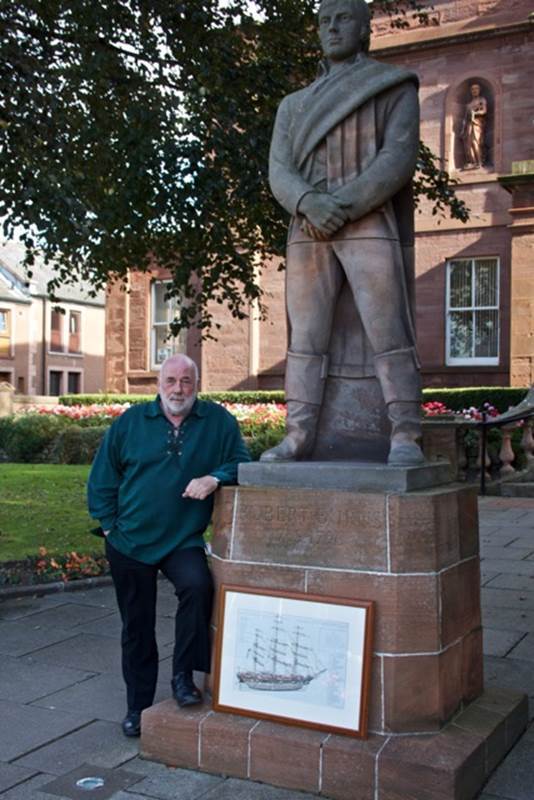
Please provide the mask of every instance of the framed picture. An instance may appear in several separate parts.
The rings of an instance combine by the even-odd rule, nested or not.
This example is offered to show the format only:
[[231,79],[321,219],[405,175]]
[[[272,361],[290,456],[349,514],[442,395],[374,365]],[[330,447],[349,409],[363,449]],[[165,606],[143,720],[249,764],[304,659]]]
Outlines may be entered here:
[[349,600],[297,593],[223,585],[220,590],[219,614],[215,655],[214,710],[277,721],[365,738],[367,729],[374,606],[372,602]]

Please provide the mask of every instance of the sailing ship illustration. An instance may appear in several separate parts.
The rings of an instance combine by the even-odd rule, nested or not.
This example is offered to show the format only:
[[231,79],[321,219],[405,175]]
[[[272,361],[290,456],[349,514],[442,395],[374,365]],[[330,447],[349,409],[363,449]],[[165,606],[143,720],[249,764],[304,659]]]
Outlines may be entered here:
[[252,662],[252,670],[237,671],[237,679],[240,684],[246,684],[250,689],[266,691],[291,691],[300,690],[327,670],[322,667],[312,648],[306,645],[307,636],[300,625],[296,626],[290,635],[284,628],[281,618],[276,616],[269,638],[265,636],[259,629],[255,629],[253,642],[246,655]]

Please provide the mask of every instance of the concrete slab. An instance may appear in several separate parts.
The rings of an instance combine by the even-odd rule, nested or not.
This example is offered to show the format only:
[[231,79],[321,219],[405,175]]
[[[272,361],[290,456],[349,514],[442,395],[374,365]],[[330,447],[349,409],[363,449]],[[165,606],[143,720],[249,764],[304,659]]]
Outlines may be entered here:
[[63,603],[71,603],[79,605],[87,605],[95,607],[106,608],[113,611],[117,606],[115,591],[113,585],[103,587],[93,588],[86,590],[79,591],[79,590],[67,593],[63,597]]
[[47,646],[70,638],[74,635],[72,630],[60,628],[56,629],[41,626],[32,622],[30,616],[23,627],[18,620],[0,621],[0,654],[15,656],[26,655]]
[[[120,638],[122,625],[119,613],[117,612],[88,623],[83,623],[73,628],[73,632],[82,632],[88,634],[93,634],[112,637],[118,642]],[[172,618],[168,617],[160,616],[156,618],[156,636],[158,643],[162,645],[174,642],[174,636],[175,630],[173,613]]]
[[484,587],[491,583],[500,573],[488,572],[483,574],[481,570],[481,586]]
[[[2,795],[2,800],[52,800],[52,796],[41,790],[41,787],[50,781],[51,777],[49,774],[39,774],[25,782],[14,787]],[[70,800],[66,796],[59,799],[62,800]]]
[[23,703],[28,703],[91,677],[93,673],[88,670],[85,671],[67,668],[59,665],[53,670],[43,669],[41,664],[34,660],[34,656],[28,656],[21,658],[13,658],[9,656],[0,656],[0,699]]
[[523,737],[490,779],[486,787],[488,793],[505,796],[508,800],[532,800],[533,795],[532,788],[532,766],[534,762],[534,739]]
[[531,719],[534,712],[534,706],[532,700],[534,697],[534,670],[530,661],[510,658],[497,658],[489,656],[484,658],[484,672],[485,688],[506,688],[524,692],[528,694],[530,699],[530,708],[529,713]]
[[133,791],[143,796],[147,795],[158,800],[174,800],[178,798],[182,800],[195,800],[216,788],[221,788],[225,782],[224,778],[190,770],[180,769],[171,769],[159,764],[137,758],[125,765],[129,773],[138,772],[140,781],[132,787]]
[[40,597],[36,596],[27,596],[19,598],[7,599],[0,600],[0,620],[12,620],[21,619],[29,615],[34,614],[40,611],[53,608],[64,603],[63,595],[45,595]]
[[[89,764],[85,764],[80,767],[50,782],[43,785],[42,789],[49,794],[61,797],[67,797],[71,800],[87,800],[88,792],[92,791],[97,792],[98,800],[108,800],[119,791],[127,788],[139,782],[139,775],[120,769],[109,769]],[[90,778],[98,778],[104,783],[92,790],[76,784],[77,782]]]
[[[45,744],[87,724],[88,720],[86,715],[31,707],[1,700],[0,705],[0,761],[10,761],[27,753],[31,750]],[[21,766],[33,769],[32,765],[16,764]],[[43,765],[42,771],[48,771],[48,765]]]
[[361,462],[282,462],[276,463],[252,462],[239,464],[238,483],[243,486],[275,486],[287,488],[313,488],[325,490],[331,489],[341,491],[397,491],[404,492],[427,488],[450,483],[450,467],[448,462],[437,462],[415,467],[391,467],[381,463]]
[[49,608],[37,611],[28,615],[28,624],[37,625],[43,628],[47,627],[52,628],[61,628],[63,629],[99,618],[110,614],[108,609],[74,603],[65,603],[61,604],[56,604]]
[[501,630],[505,630],[517,632],[525,632],[534,631],[534,611],[529,609],[515,608],[507,608],[495,607],[490,610],[487,607],[482,609],[482,623]]
[[99,636],[88,634],[78,634],[68,641],[58,643],[42,649],[33,655],[34,662],[41,665],[48,664],[73,668],[85,669],[93,673],[108,672],[118,674],[121,669],[121,662],[120,641],[118,637]]
[[264,784],[232,778],[226,780],[223,784],[210,791],[203,796],[203,800],[317,800],[317,795],[301,792],[295,792],[290,790],[278,788]]
[[534,550],[533,543],[527,547],[520,547],[502,546],[495,544],[485,546],[482,553],[483,558],[493,559],[512,560],[523,560],[528,558],[533,554]]
[[505,657],[523,638],[526,634],[507,631],[484,627],[483,632],[483,653],[488,656]]
[[[481,595],[482,605],[492,609],[496,607],[505,608],[512,608],[534,610],[534,591],[519,590],[511,589],[499,589],[488,586],[482,589]],[[534,582],[532,588],[534,589]]]
[[[507,530],[497,529],[491,529],[497,531],[491,534],[480,531],[480,541],[481,551],[483,552],[487,546],[498,545],[496,546],[511,547],[522,537],[517,536],[513,528],[508,528]],[[528,547],[531,543],[529,542],[522,545],[524,547]]]
[[487,573],[493,572],[496,573],[504,573],[516,576],[522,575],[534,578],[534,560],[514,560],[510,559],[506,561],[499,559],[494,559],[484,558],[480,567]]
[[[94,677],[48,696],[31,704],[43,708],[66,710],[77,710],[92,719],[99,719],[112,722],[121,722],[126,713],[126,691],[121,675],[105,673]],[[170,675],[165,674],[158,683],[155,702],[159,702],[171,696]]]
[[530,661],[534,661],[534,634],[527,634],[511,651],[508,655],[512,659],[521,659]]
[[10,788],[28,779],[35,774],[35,770],[24,768],[11,764],[0,763],[0,793],[6,791]]
[[[18,765],[44,771],[58,776],[75,769],[85,763],[111,768],[120,766],[138,754],[138,740],[124,737],[118,724],[104,721],[96,721],[58,740],[37,749],[17,761]],[[46,711],[32,707],[32,711]]]
[[486,585],[493,589],[496,588],[517,590],[534,591],[534,575],[525,575],[521,576],[517,575],[511,575],[500,570],[496,576],[490,581]]

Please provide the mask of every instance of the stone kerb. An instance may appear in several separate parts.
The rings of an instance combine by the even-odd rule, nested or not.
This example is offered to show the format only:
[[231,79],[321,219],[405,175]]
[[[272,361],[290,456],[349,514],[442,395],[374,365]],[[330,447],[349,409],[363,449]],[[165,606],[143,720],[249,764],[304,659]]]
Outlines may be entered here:
[[374,600],[377,606],[369,728],[375,734],[436,733],[464,705],[482,693],[482,650],[476,489],[449,484],[441,487],[408,493],[347,492],[259,487],[224,488],[219,494],[215,509],[212,566],[217,586],[224,584],[290,590],[333,597]]

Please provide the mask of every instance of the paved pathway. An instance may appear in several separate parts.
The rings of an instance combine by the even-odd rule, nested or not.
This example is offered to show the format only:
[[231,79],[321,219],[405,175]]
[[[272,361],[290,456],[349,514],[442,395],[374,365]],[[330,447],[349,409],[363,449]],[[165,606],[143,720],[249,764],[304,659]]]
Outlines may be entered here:
[[[312,800],[312,796],[233,779],[225,779],[191,771],[167,768],[138,758],[138,741],[123,738],[119,724],[124,714],[124,692],[120,675],[119,624],[112,587],[0,602],[0,800],[43,800],[92,797],[91,792],[74,789],[77,778],[91,775],[91,764],[107,783],[95,796],[117,800],[175,800]],[[486,498],[480,501],[483,586],[483,616],[485,628],[486,684],[523,690],[534,699],[534,499]],[[479,800],[531,800],[534,796],[534,726],[530,727],[490,780]],[[157,701],[169,696],[170,658],[173,635],[174,598],[168,586],[161,584],[158,606],[158,634],[161,662]]]

